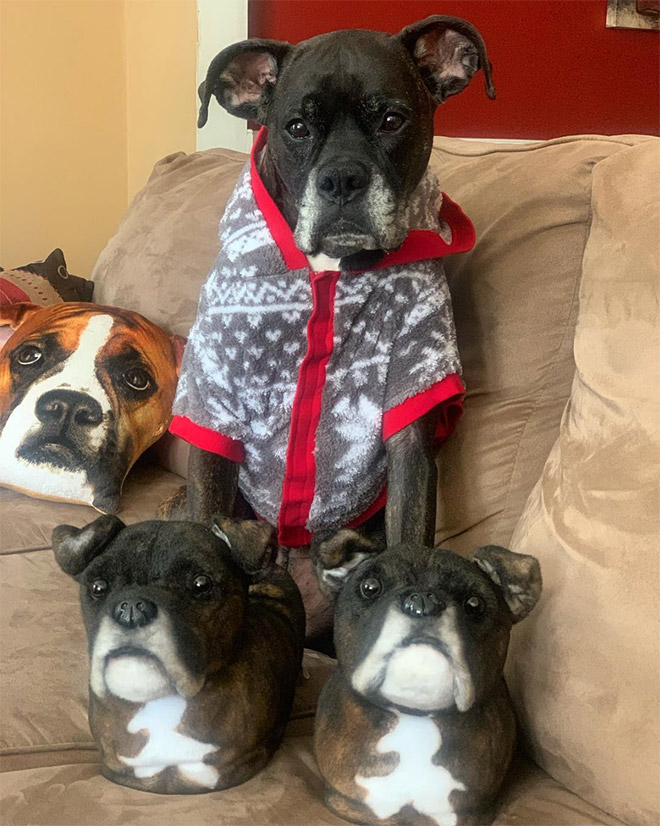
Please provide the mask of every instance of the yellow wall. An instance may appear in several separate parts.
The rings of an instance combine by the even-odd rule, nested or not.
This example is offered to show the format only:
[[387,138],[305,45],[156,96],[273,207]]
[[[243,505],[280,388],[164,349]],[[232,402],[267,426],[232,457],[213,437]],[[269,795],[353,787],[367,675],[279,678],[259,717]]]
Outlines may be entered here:
[[127,184],[129,200],[141,188],[148,177],[155,161],[164,156],[178,150],[195,152],[197,110],[196,73],[197,17],[195,0],[125,0],[127,83]]
[[70,271],[87,277],[106,240],[114,233],[131,197],[145,181],[155,160],[175,150],[195,151],[196,0],[0,0],[1,103],[0,142],[0,264],[6,268],[42,258],[58,245],[64,250]]

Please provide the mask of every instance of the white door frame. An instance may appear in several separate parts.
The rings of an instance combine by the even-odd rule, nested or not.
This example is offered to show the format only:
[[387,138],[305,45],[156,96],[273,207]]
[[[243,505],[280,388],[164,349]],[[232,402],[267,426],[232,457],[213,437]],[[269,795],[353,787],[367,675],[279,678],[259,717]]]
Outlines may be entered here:
[[[197,87],[205,79],[208,66],[214,56],[229,44],[248,38],[248,0],[197,0],[198,43],[197,54]],[[252,135],[248,131],[246,121],[230,115],[216,103],[213,97],[209,109],[209,117],[206,125],[197,131],[197,150],[219,147],[248,152],[252,144]]]

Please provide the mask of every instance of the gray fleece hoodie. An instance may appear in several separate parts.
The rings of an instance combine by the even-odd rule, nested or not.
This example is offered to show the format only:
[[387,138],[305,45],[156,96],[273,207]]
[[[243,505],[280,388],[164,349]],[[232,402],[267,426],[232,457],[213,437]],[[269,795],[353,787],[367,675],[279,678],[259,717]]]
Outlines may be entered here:
[[295,246],[292,233],[259,178],[256,161],[259,144],[241,175],[220,224],[221,251],[202,290],[197,315],[186,346],[170,430],[194,444],[240,462],[239,488],[258,515],[278,527],[281,545],[306,545],[314,532],[360,523],[383,504],[386,479],[385,440],[438,404],[446,408],[439,434],[446,437],[457,417],[463,388],[449,293],[440,257],[472,248],[475,233],[469,220],[441,191],[436,177],[428,171],[411,197],[408,212],[411,231],[403,246],[366,272],[312,272],[304,255]]

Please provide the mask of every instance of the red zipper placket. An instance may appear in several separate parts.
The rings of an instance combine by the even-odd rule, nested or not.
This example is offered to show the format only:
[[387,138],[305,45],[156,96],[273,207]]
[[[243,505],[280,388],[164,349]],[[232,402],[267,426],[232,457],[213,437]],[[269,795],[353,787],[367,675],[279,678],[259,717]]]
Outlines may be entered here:
[[323,390],[325,385],[327,365],[333,350],[334,332],[334,302],[336,287],[340,275],[338,271],[310,272],[313,307],[307,325],[307,350],[301,365],[293,405],[278,528],[280,543],[285,544],[308,543],[312,538],[306,527],[315,491],[316,469],[315,445],[316,436],[321,414]]

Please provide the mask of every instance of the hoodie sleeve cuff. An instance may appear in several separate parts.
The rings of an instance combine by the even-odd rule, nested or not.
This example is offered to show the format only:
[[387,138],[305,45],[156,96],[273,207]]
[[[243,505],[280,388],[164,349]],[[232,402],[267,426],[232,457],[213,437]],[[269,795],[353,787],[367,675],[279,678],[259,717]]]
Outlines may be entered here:
[[237,463],[241,463],[245,456],[244,444],[240,441],[229,437],[221,433],[199,425],[184,416],[174,416],[169,427],[170,432],[188,442],[204,450],[221,455],[228,459]]

